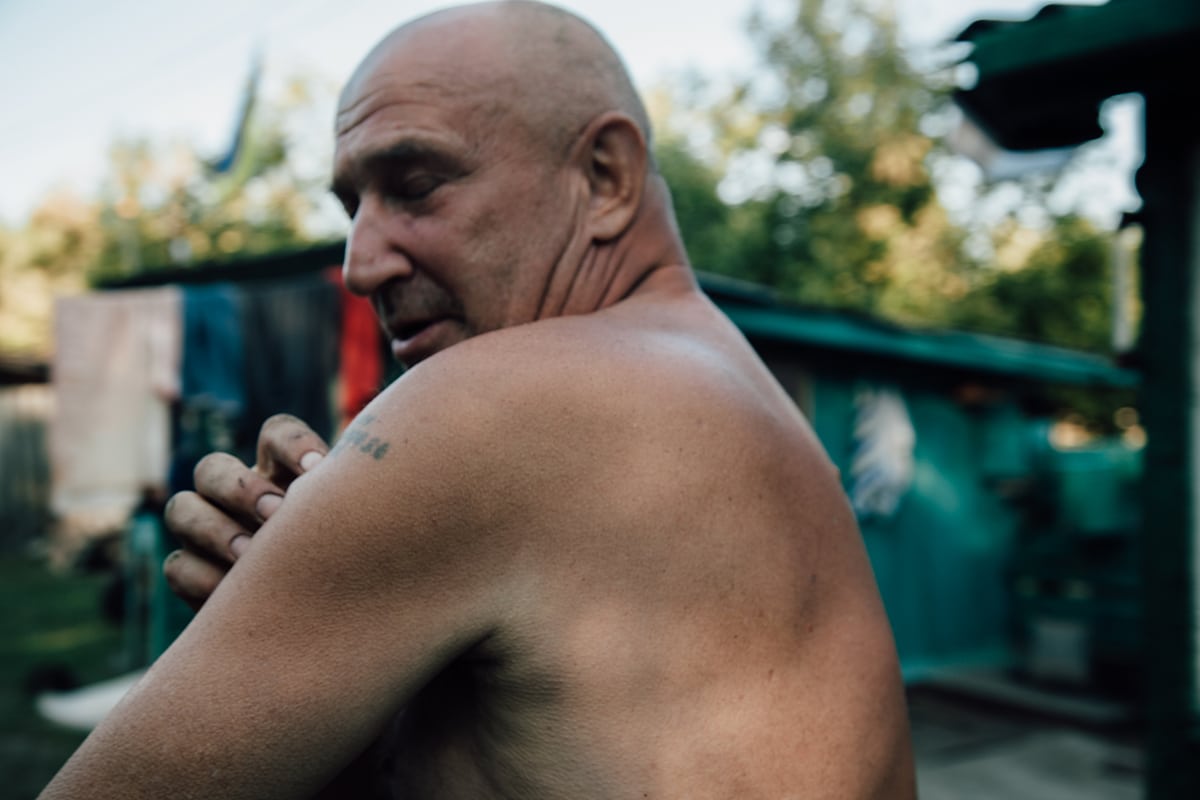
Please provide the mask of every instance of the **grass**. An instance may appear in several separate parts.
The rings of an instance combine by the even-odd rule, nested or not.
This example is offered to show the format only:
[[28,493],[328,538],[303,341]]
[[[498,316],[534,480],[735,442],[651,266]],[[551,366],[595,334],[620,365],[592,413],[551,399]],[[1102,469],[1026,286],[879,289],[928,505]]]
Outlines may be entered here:
[[19,800],[34,798],[84,738],[84,734],[62,728],[41,718],[35,710],[31,681],[56,675],[73,678],[81,686],[118,675],[128,669],[120,628],[102,618],[101,599],[112,577],[109,573],[55,575],[40,561],[20,555],[4,554],[0,556],[0,777],[0,798]]

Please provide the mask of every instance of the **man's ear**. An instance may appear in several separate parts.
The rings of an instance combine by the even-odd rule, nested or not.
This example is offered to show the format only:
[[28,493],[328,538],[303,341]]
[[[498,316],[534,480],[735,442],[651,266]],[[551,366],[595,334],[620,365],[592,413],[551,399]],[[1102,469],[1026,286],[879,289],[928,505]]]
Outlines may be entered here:
[[647,147],[643,133],[628,115],[617,112],[609,112],[595,119],[588,127],[585,137],[586,146],[582,154],[590,191],[590,207],[588,213],[589,231],[594,240],[603,241],[614,239],[623,233],[632,222],[641,203],[648,160]]

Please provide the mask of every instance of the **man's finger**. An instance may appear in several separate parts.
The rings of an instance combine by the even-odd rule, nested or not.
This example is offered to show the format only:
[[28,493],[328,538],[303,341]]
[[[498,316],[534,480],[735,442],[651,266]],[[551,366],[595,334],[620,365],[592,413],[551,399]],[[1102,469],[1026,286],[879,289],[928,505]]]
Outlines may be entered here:
[[167,527],[187,549],[217,561],[231,563],[237,559],[248,542],[251,531],[200,495],[194,492],[180,492],[170,498],[162,516]]
[[329,451],[328,445],[304,422],[289,414],[277,414],[266,420],[261,428],[258,441],[256,471],[267,479],[280,486],[286,488],[295,478],[313,468]]
[[194,610],[199,610],[225,575],[226,570],[193,553],[178,550],[167,556],[163,566],[164,574],[170,588]]
[[234,456],[224,453],[213,453],[203,457],[194,470],[194,481],[197,493],[240,521],[252,525],[254,530],[271,514],[281,501],[285,491],[258,472],[247,467]]

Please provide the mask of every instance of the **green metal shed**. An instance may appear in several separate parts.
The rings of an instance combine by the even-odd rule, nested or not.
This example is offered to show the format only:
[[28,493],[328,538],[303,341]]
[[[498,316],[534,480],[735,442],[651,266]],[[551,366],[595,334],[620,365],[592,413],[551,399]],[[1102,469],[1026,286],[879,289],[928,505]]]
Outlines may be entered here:
[[1145,517],[1142,541],[1145,619],[1144,644],[1148,721],[1147,798],[1200,797],[1200,660],[1198,556],[1200,552],[1200,489],[1197,479],[1200,456],[1200,366],[1197,362],[1200,308],[1200,137],[1197,132],[1200,91],[1194,79],[1200,65],[1200,4],[1192,0],[1111,0],[1100,6],[1049,5],[1027,22],[978,21],[959,36],[974,46],[968,59],[979,71],[976,86],[958,93],[958,103],[999,145],[1016,150],[1072,146],[1099,136],[1098,105],[1113,95],[1138,91],[1145,98],[1145,160],[1136,180],[1144,202],[1140,215],[1145,231],[1142,259],[1143,325],[1139,356],[1144,378],[1140,406],[1149,436],[1142,499]]
[[[1068,525],[1051,525],[1052,530],[1032,531],[1026,500],[1029,490],[1045,491],[1085,454],[1055,454],[1048,441],[1049,420],[1041,413],[1050,387],[1077,386],[1104,392],[1132,390],[1139,376],[1103,357],[1026,342],[962,332],[906,329],[852,313],[786,306],[761,289],[706,276],[701,281],[708,293],[745,334],[806,415],[842,474],[845,488],[857,507],[865,470],[861,464],[889,456],[865,453],[870,437],[896,439],[898,429],[911,462],[905,469],[903,452],[892,452],[893,471],[909,472],[907,485],[898,485],[894,510],[855,509],[894,631],[906,680],[918,680],[950,668],[1015,666],[1023,659],[1012,572],[1025,543],[1033,537],[1069,538]],[[1103,478],[1119,481],[1129,468],[1117,448],[1119,464],[1099,471]],[[1068,503],[1061,513],[1074,521],[1087,513],[1088,503]],[[862,418],[873,407],[891,422],[892,432],[880,431],[880,422]]]

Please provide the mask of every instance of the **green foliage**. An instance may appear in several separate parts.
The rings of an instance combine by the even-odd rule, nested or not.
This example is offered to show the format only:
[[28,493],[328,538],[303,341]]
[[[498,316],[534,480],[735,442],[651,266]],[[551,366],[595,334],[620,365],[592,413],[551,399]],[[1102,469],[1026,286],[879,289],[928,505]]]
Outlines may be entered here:
[[274,251],[311,241],[305,230],[305,218],[315,210],[317,187],[303,180],[289,168],[287,141],[279,117],[268,113],[251,120],[242,152],[228,174],[210,175],[198,155],[185,147],[157,147],[146,141],[118,142],[111,150],[112,171],[101,202],[99,221],[105,241],[89,272],[92,279],[119,277],[158,267]]
[[659,171],[666,179],[671,188],[677,220],[687,246],[689,257],[695,262],[710,257],[730,244],[728,230],[731,209],[721,201],[716,191],[718,176],[714,170],[690,152],[683,141],[677,137],[666,138],[660,137],[655,146],[655,158]]
[[107,575],[52,574],[44,564],[25,557],[0,555],[0,606],[6,610],[0,617],[0,775],[4,776],[3,796],[17,800],[33,799],[83,740],[84,734],[60,728],[37,715],[30,683],[34,676],[51,668],[71,674],[82,685],[114,677],[130,668],[123,654],[121,631],[99,616],[101,596],[111,578]]
[[[764,62],[761,71],[689,119],[665,114],[659,160],[680,209],[680,226],[696,267],[769,285],[787,300],[865,312],[910,325],[949,326],[1101,352],[1108,352],[1113,303],[1109,265],[1111,237],[1077,216],[1052,217],[1043,225],[1019,225],[1011,216],[987,229],[953,222],[939,201],[930,165],[952,158],[941,141],[927,134],[948,104],[948,87],[943,79],[914,70],[901,47],[887,6],[865,0],[797,0],[788,19],[770,21],[758,16],[750,25]],[[1042,200],[1053,182],[1040,179],[1022,182],[1018,191],[1029,205]],[[992,254],[966,246],[971,237],[992,241]],[[703,159],[687,143],[699,140],[709,145]],[[696,136],[697,117],[710,135]]]
[[799,301],[883,313],[903,305],[888,299],[897,282],[894,244],[899,236],[919,228],[922,213],[937,201],[925,163],[934,143],[919,132],[919,121],[945,99],[943,94],[909,67],[897,41],[894,20],[859,0],[841,3],[811,0],[798,4],[790,23],[773,27],[760,18],[752,21],[751,30],[765,61],[755,82],[744,84],[729,102],[755,104],[757,121],[740,136],[733,130],[723,131],[731,165],[752,157],[769,159],[772,178],[750,192],[750,210],[758,212],[757,234],[741,255],[744,260],[771,263],[768,278],[785,295]]
[[[931,168],[956,158],[932,135],[949,101],[945,82],[913,70],[897,41],[894,20],[870,0],[797,0],[786,20],[755,19],[750,27],[763,59],[763,69],[724,96],[686,114],[664,103],[667,113],[658,113],[660,169],[673,188],[683,235],[696,268],[768,285],[785,300],[868,313],[912,326],[951,327],[1101,353],[1111,353],[1113,308],[1112,235],[1076,215],[1055,216],[1046,210],[1045,199],[1054,186],[1053,176],[1034,176],[1017,183],[982,188],[1020,198],[1013,208],[1040,209],[1036,214],[1017,213],[989,223],[983,215],[953,222],[938,198]],[[1045,398],[1058,413],[1085,421],[1094,431],[1113,431],[1113,409],[1134,402],[1130,395],[1062,389]],[[1133,308],[1137,298],[1121,298]]]
[[50,196],[32,215],[24,228],[12,230],[0,228],[0,354],[33,359],[44,357],[49,347],[49,329],[54,295],[81,289],[84,283],[83,276],[99,250],[102,236],[95,223],[95,206],[68,195],[56,194]]
[[[248,127],[241,155],[227,174],[212,175],[190,145],[133,139],[116,142],[110,150],[108,175],[97,199],[84,199],[62,192],[47,195],[22,229],[0,229],[0,354],[44,358],[49,354],[53,296],[83,290],[89,281],[132,275],[145,270],[291,248],[321,237],[319,205],[326,192],[324,167],[315,175],[304,174],[297,166],[298,137],[292,132],[296,118],[310,115],[322,87],[307,79],[294,79],[282,99],[258,104]],[[327,130],[328,116],[322,112],[320,122],[300,120],[309,133]]]
[[704,123],[711,131],[716,157],[705,161],[688,153],[676,120],[668,118],[659,160],[680,208],[680,226],[697,268],[770,285],[786,298],[803,303],[859,310],[910,324],[944,323],[944,310],[967,292],[975,265],[964,253],[965,232],[951,223],[938,200],[928,164],[941,146],[921,131],[922,121],[946,106],[946,88],[913,70],[897,41],[894,19],[861,0],[809,0],[797,4],[791,19],[776,25],[757,17],[750,27],[765,62],[760,72],[709,107]]
[[1098,352],[1109,351],[1113,312],[1111,235],[1097,231],[1088,221],[1076,216],[1066,216],[1057,219],[1018,269],[992,271],[987,280],[951,309],[948,320],[959,327]]

